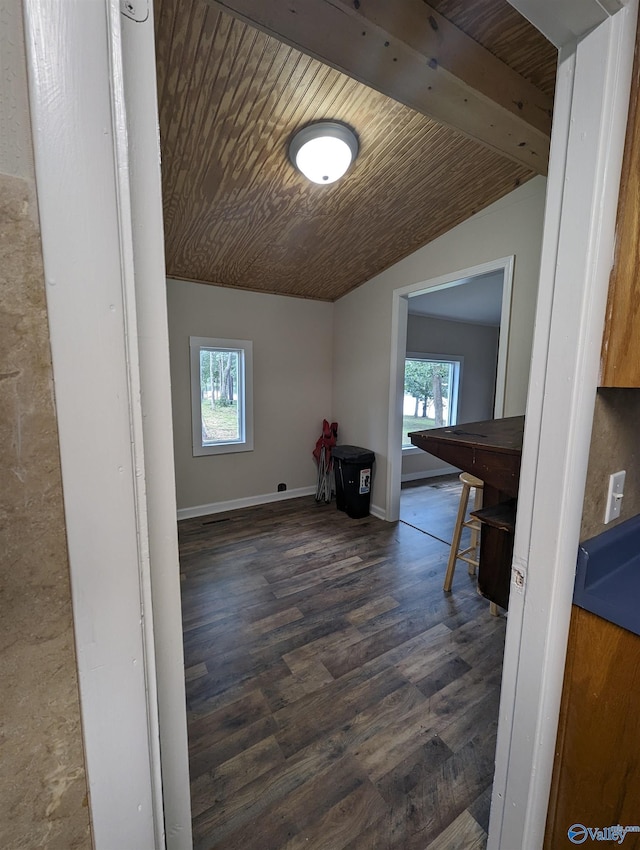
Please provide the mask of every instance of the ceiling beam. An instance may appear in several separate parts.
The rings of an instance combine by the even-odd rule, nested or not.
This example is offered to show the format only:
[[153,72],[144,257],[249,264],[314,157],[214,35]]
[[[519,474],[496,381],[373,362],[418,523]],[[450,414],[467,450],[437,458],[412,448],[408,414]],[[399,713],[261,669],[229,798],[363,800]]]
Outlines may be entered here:
[[546,174],[547,168],[553,103],[551,99],[421,0],[283,0],[207,0],[212,4],[282,41],[421,113],[466,135],[540,174]]

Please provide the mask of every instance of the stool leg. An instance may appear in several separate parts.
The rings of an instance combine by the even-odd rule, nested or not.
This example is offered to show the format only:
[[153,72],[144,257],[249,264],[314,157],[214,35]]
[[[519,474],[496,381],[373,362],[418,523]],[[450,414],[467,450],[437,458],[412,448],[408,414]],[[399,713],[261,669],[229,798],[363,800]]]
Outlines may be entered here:
[[450,592],[451,590],[457,556],[460,546],[460,541],[463,527],[462,524],[465,518],[469,496],[470,486],[466,484],[463,484],[459,507],[454,529],[449,558],[447,566],[443,588],[444,592]]
[[[470,544],[473,551],[473,557],[479,561],[480,531],[474,527],[471,531],[471,537]],[[475,488],[474,505],[474,510],[478,510],[482,508],[483,498],[483,490],[480,486]],[[476,568],[473,564],[469,564],[468,571],[469,575],[476,575]]]

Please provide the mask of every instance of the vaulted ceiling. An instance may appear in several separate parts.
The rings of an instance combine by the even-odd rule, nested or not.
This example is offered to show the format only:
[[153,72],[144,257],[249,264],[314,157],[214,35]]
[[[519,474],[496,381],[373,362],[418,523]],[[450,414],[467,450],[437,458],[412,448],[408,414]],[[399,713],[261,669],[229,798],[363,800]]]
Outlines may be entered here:
[[[157,63],[167,272],[169,276],[219,285],[333,301],[546,169],[556,58],[555,49],[504,0],[396,0],[228,0],[156,0]],[[344,179],[329,186],[312,185],[294,169],[287,157],[288,141],[300,126],[322,118],[343,121],[357,130],[361,153]]]

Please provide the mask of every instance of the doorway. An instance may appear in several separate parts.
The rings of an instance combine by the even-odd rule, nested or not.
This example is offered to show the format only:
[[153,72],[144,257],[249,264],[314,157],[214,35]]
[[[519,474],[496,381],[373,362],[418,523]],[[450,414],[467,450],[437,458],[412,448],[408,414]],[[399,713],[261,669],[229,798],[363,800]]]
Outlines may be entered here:
[[450,545],[460,492],[457,470],[412,445],[407,435],[412,431],[479,421],[501,416],[503,406],[499,401],[504,398],[504,374],[501,378],[501,393],[497,393],[498,353],[501,330],[505,268],[462,278],[448,285],[409,295],[403,405],[401,494],[400,499],[400,520]]
[[[400,517],[401,483],[441,475],[456,471],[418,449],[403,445],[405,405],[412,404],[405,391],[405,362],[410,355],[457,359],[460,366],[455,416],[458,423],[504,416],[510,328],[511,300],[513,281],[514,257],[509,256],[394,291],[392,346],[391,350],[389,432],[389,461],[387,519],[393,521]],[[483,357],[474,357],[474,345],[482,346]],[[429,406],[426,393],[421,413]]]

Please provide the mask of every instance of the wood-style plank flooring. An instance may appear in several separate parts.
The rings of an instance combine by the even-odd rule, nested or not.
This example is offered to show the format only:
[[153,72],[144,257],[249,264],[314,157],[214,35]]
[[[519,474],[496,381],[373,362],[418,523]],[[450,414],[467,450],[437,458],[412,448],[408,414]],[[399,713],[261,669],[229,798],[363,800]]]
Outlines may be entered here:
[[[371,517],[357,521],[311,497],[180,522],[180,537],[194,847],[198,850],[343,850],[474,850],[485,847],[493,769],[505,619],[492,617],[463,564],[456,573],[452,595],[441,592],[448,551],[446,543],[403,522],[391,525]],[[457,505],[457,487],[441,487],[426,494],[445,518]],[[446,541],[448,519],[435,524]]]
[[[460,498],[461,486],[458,474],[432,478],[426,484],[423,479],[402,484],[400,512],[401,521],[440,540],[449,545],[451,541]],[[470,531],[466,528],[463,532],[462,543],[463,547],[467,545],[470,537]],[[473,502],[473,490],[470,502]]]

